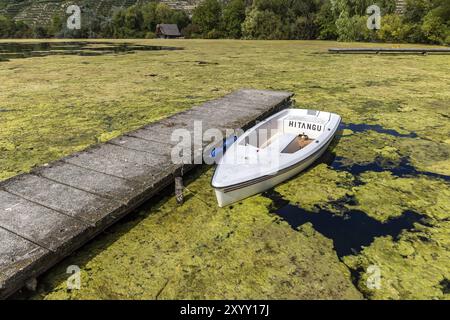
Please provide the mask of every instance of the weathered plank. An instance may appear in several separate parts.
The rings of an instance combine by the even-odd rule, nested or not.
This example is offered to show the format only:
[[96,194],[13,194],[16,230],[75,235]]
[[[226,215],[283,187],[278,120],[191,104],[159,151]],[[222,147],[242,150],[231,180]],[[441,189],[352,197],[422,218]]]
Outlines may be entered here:
[[164,188],[173,182],[175,177],[192,168],[193,164],[173,164],[171,157],[172,148],[179,142],[171,137],[175,129],[183,129],[194,139],[194,125],[201,123],[201,131],[196,133],[200,140],[191,139],[191,145],[195,147],[189,160],[197,159],[209,142],[201,139],[204,132],[209,129],[218,129],[223,133],[228,129],[246,128],[270,114],[288,105],[292,94],[287,92],[278,92],[247,89],[239,91],[156,122],[112,140],[107,143],[95,146],[40,168],[34,169],[32,173],[21,175],[0,183],[0,297],[5,297],[21,287],[29,279],[39,275],[103,230]]
[[142,183],[152,183],[160,174],[161,170],[170,170],[174,169],[169,158],[157,155],[152,156],[143,152],[136,151],[109,144],[105,144],[82,153],[77,154],[63,160],[66,162],[82,167],[106,174]]
[[124,201],[132,196],[136,192],[140,192],[142,188],[140,184],[118,177],[102,173],[61,161],[59,161],[49,166],[40,168],[34,172],[34,173],[46,178],[63,184],[70,185],[76,188],[101,196],[119,201]]
[[56,261],[55,256],[52,252],[9,231],[0,227],[0,293],[2,297],[6,297],[22,286],[29,279],[35,277],[47,269],[48,265],[52,265]]
[[428,54],[428,53],[435,54],[450,54],[450,48],[330,48],[327,50],[331,53],[358,53],[362,54],[369,53],[376,53],[374,54],[383,53],[395,53],[400,54],[405,53]]
[[34,202],[85,222],[94,225],[105,217],[112,216],[121,210],[122,204],[113,200],[103,198],[88,192],[84,191],[31,174],[19,176],[6,182],[3,187],[6,191],[30,201]]
[[159,143],[169,145],[167,146],[172,146],[176,144],[176,142],[171,141],[172,129],[170,129],[166,127],[161,125],[161,130],[156,129],[158,128],[146,127],[137,130],[129,133],[125,136],[129,136],[138,138]]
[[137,151],[147,152],[158,155],[162,155],[166,156],[170,153],[172,146],[168,144],[152,141],[127,135],[114,139],[109,141],[109,143],[131,149]]
[[50,251],[56,251],[64,246],[70,246],[71,238],[75,235],[88,229],[89,225],[86,223],[24,199],[4,191],[0,191],[0,227],[16,234]]

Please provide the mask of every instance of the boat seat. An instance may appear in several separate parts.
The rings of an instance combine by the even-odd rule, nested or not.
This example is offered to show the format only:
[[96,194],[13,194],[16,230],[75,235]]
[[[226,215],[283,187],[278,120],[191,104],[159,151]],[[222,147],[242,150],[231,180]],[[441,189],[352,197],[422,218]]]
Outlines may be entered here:
[[285,133],[278,139],[279,147],[279,151],[283,153],[282,149],[283,150],[295,140],[298,136],[297,134],[291,133]]
[[289,144],[284,147],[286,148],[281,149],[281,153],[294,153],[302,149],[310,144],[315,139],[306,138],[308,139],[303,139],[299,136],[296,136]]

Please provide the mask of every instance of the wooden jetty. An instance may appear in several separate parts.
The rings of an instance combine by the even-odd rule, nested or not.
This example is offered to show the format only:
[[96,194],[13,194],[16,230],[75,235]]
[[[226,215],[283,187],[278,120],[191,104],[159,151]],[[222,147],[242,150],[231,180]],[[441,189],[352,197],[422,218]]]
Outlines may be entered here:
[[450,54],[450,48],[330,48],[327,50],[331,53],[335,53],[358,54],[381,54],[386,53],[403,54],[407,53],[414,54]]
[[[222,98],[208,102],[160,121],[153,123],[103,144],[98,145],[45,166],[37,168],[30,173],[17,176],[0,183],[0,298],[6,298],[26,284],[32,282],[41,274],[148,199],[173,183],[174,179],[193,167],[193,165],[173,164],[171,160],[171,149],[177,143],[170,140],[174,129],[183,128],[188,129],[192,135],[194,121],[202,121],[203,130],[218,128],[224,133],[226,129],[245,129],[275,112],[290,105],[293,94],[288,92],[255,90],[247,89],[234,92]],[[203,148],[210,143],[203,141]]]

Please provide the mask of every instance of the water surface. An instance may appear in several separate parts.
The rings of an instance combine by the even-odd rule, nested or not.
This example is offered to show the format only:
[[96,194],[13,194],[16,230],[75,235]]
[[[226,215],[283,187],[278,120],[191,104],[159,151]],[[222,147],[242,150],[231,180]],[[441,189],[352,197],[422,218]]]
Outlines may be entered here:
[[410,230],[414,228],[414,224],[421,221],[423,216],[412,211],[406,211],[399,217],[390,219],[385,222],[381,222],[369,216],[365,213],[359,210],[349,210],[340,215],[334,213],[326,210],[320,209],[316,212],[311,212],[295,205],[290,204],[285,200],[275,190],[271,190],[263,194],[267,197],[274,201],[275,207],[273,212],[279,216],[284,220],[295,230],[300,226],[306,223],[312,223],[314,229],[326,237],[332,240],[337,254],[340,258],[347,255],[359,253],[363,247],[370,245],[376,237],[385,236],[392,236],[395,240],[403,230]]
[[160,46],[144,45],[123,43],[79,41],[77,42],[42,42],[34,43],[10,42],[0,43],[0,61],[7,61],[11,59],[15,59],[37,57],[43,57],[53,55],[68,55],[91,56],[96,56],[112,54],[122,54],[133,53],[137,51],[149,51],[172,50],[181,50],[181,48],[176,47]]

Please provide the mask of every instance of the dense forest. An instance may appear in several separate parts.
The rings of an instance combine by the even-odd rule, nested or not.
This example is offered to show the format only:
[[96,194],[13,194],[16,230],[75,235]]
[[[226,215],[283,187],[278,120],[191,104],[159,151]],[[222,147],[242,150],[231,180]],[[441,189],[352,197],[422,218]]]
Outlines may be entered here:
[[[82,28],[78,30],[69,30],[66,25],[68,15],[63,12],[56,14],[46,23],[32,25],[7,16],[0,16],[0,38],[45,38],[49,37],[64,38],[154,38],[157,23],[172,23],[177,24],[186,38],[224,38],[247,39],[321,39],[345,41],[370,41],[450,44],[450,0],[406,0],[406,6],[402,14],[396,14],[396,0],[229,0],[225,1],[215,0],[204,0],[193,10],[192,15],[183,10],[172,8],[163,3],[150,0],[127,7],[117,8],[101,14],[88,4],[82,5]],[[371,30],[366,26],[368,15],[365,10],[374,3],[381,8],[382,17],[380,30]]]

